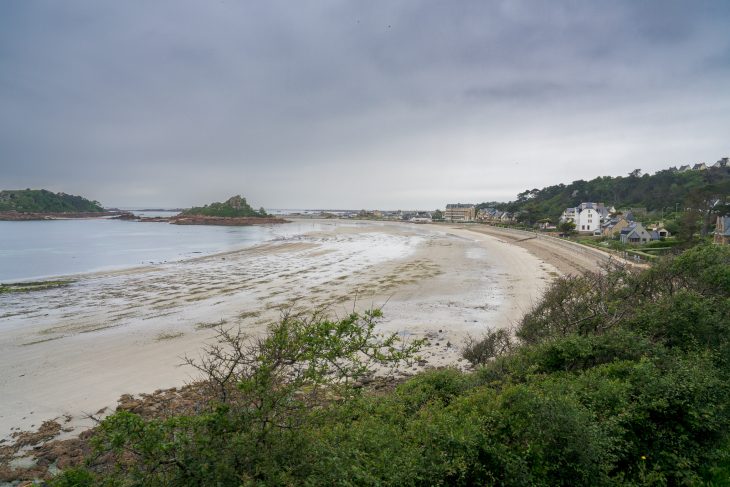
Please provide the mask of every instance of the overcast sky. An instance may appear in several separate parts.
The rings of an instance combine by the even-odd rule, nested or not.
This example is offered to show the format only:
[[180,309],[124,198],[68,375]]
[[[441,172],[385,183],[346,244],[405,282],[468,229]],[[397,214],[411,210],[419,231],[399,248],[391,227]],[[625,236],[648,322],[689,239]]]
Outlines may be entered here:
[[730,152],[730,2],[672,1],[369,1],[50,0],[3,0],[0,4],[0,189],[43,188],[87,196],[109,206],[191,206],[242,194],[254,205],[270,208],[437,208],[447,203],[513,199],[521,190],[604,175],[624,175],[637,167],[650,172],[681,163],[717,160]]

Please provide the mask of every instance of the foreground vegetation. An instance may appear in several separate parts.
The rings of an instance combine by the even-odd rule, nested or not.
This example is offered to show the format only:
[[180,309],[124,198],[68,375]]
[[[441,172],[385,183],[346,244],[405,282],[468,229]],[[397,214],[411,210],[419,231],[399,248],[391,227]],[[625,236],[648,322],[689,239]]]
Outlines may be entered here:
[[374,331],[379,311],[334,321],[322,318],[286,317],[263,338],[250,341],[236,332],[221,330],[219,340],[200,360],[187,360],[208,377],[210,401],[195,415],[146,420],[125,411],[103,420],[94,439],[98,453],[85,468],[66,471],[51,483],[56,486],[79,485],[151,486],[240,485],[730,485],[730,246],[700,246],[639,273],[616,267],[604,273],[558,279],[537,306],[523,319],[515,335],[497,330],[467,342],[463,355],[475,365],[471,373],[450,369],[421,373],[388,392],[361,392],[371,364],[393,364],[414,356],[420,343],[401,344],[396,336],[380,336]]
[[55,193],[45,190],[35,190],[27,189],[25,190],[6,190],[0,191],[0,212],[14,211],[19,212],[42,213],[96,213],[105,211],[98,202],[89,200],[80,196],[71,195],[63,193]]

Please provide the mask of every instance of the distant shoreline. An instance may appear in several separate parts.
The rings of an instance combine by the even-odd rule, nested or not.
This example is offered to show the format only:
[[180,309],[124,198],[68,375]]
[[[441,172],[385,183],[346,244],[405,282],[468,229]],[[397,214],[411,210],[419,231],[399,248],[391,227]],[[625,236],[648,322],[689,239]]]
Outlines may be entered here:
[[245,226],[275,224],[289,223],[289,220],[277,217],[224,217],[201,215],[177,215],[168,217],[158,216],[147,217],[136,215],[130,212],[125,212],[117,217],[118,219],[139,222],[165,222],[177,225],[204,225],[227,226]]
[[84,218],[97,218],[119,216],[124,212],[118,211],[90,212],[12,212],[0,212],[0,221],[30,221],[53,220],[73,219]]
[[169,217],[149,217],[139,216],[127,211],[113,210],[115,211],[62,213],[48,212],[0,212],[0,221],[38,221],[91,218],[106,218],[111,217],[129,221],[144,222],[165,222],[177,225],[206,225],[229,226],[246,226],[288,223],[290,221],[279,217],[222,217],[199,215],[177,215]]

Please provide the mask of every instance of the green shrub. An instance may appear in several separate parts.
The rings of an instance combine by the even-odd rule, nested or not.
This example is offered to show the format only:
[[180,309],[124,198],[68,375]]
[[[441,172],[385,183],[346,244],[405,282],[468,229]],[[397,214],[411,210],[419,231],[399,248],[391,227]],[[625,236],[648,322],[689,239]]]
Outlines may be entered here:
[[473,383],[471,376],[455,369],[447,368],[447,369],[428,371],[420,374],[397,388],[395,394],[407,410],[413,412],[417,411],[426,404],[436,403],[443,405],[447,405],[455,398],[459,396],[472,387]]
[[479,338],[475,338],[471,336],[467,336],[464,343],[464,348],[462,352],[462,357],[469,361],[473,365],[483,365],[493,358],[501,356],[513,349],[515,345],[512,338],[512,332],[507,329],[499,329],[493,330],[489,329]]
[[53,479],[51,483],[51,487],[92,487],[96,485],[95,478],[89,471],[82,469],[77,469],[69,469],[64,471]]

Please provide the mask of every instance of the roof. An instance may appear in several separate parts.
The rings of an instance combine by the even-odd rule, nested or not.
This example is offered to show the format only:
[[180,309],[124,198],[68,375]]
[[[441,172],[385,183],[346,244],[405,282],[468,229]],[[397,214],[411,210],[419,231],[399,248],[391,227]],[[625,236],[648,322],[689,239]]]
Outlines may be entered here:
[[641,223],[637,222],[632,222],[626,227],[625,227],[621,230],[621,234],[626,234],[631,233],[635,231],[642,231],[646,232],[646,230]]

